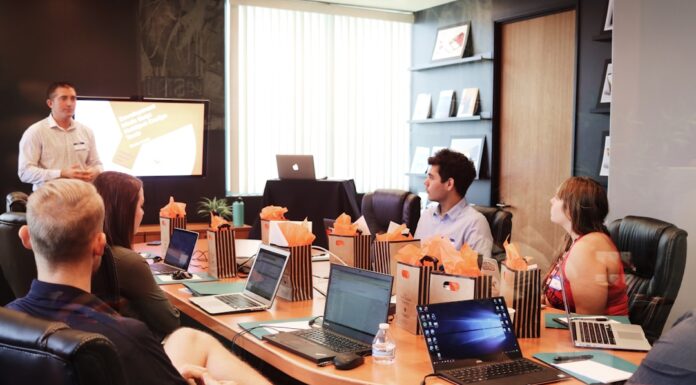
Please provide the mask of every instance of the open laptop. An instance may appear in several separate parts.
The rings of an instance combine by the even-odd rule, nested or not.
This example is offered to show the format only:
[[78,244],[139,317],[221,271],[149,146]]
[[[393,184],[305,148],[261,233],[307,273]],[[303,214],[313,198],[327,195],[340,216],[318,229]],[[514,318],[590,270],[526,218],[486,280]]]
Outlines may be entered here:
[[350,352],[362,355],[371,354],[371,343],[379,328],[379,324],[387,322],[393,277],[388,275],[346,266],[331,264],[323,322],[321,327],[262,336],[271,343],[319,364],[325,363],[333,359],[337,354]]
[[573,345],[577,347],[625,350],[647,351],[651,349],[651,345],[646,338],[643,330],[640,325],[619,323],[608,321],[600,321],[584,318],[581,316],[574,318],[569,310],[563,276],[559,274],[560,283],[566,317]]
[[240,293],[235,293],[195,297],[189,298],[191,302],[210,314],[217,314],[241,312],[261,311],[271,307],[275,297],[290,256],[290,252],[282,249],[262,244],[259,247],[256,258],[248,276],[244,290]]
[[524,358],[514,332],[503,296],[483,299],[452,302],[417,306],[418,317],[432,365],[435,374],[457,384],[473,383],[489,385],[516,384],[540,384],[553,382],[565,379],[567,375],[556,369],[542,365]]
[[199,236],[198,232],[190,231],[174,227],[166,253],[162,262],[150,264],[150,268],[153,274],[171,274],[182,270],[187,271]]
[[279,179],[305,179],[314,180],[316,179],[313,155],[276,155],[278,175]]

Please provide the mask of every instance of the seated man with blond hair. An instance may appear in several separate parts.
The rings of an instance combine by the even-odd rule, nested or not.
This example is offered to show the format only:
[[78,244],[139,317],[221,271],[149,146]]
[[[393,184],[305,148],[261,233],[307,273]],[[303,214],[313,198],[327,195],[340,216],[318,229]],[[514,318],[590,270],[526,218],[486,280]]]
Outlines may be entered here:
[[231,383],[248,384],[270,384],[267,380],[228,351],[214,338],[198,330],[183,328],[174,331],[163,345],[156,339],[145,324],[137,320],[121,316],[91,293],[91,275],[99,266],[106,242],[103,231],[104,207],[102,199],[93,186],[82,181],[70,179],[58,179],[46,183],[30,196],[27,205],[27,224],[21,228],[19,234],[24,245],[34,251],[39,279],[34,280],[27,296],[14,301],[6,307],[40,318],[63,322],[75,329],[103,334],[114,343],[129,384],[186,384],[189,380],[201,384]]

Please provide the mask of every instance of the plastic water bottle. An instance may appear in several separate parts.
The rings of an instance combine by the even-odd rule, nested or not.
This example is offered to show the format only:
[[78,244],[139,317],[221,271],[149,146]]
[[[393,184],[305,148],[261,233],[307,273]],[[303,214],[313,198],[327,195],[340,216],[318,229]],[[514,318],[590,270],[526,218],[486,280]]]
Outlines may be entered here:
[[233,217],[233,225],[236,227],[240,227],[244,225],[244,202],[240,196],[232,205]]
[[380,323],[379,330],[374,339],[372,345],[372,351],[373,361],[377,364],[388,365],[393,363],[395,359],[395,352],[396,346],[394,341],[389,332],[389,323]]

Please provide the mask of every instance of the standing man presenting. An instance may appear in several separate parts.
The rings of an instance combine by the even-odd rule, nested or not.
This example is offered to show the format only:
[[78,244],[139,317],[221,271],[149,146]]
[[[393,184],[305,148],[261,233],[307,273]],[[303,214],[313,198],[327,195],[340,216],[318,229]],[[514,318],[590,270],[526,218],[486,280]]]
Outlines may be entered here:
[[77,101],[75,86],[67,82],[53,82],[47,89],[47,104],[51,111],[48,117],[30,126],[24,133],[19,145],[18,174],[21,181],[27,183],[33,183],[33,191],[47,181],[60,178],[79,179],[90,183],[102,170],[102,164],[97,153],[93,130],[72,119]]
[[428,159],[429,169],[425,183],[428,199],[439,204],[425,210],[420,217],[415,234],[415,238],[423,240],[436,235],[444,237],[452,241],[456,249],[460,249],[463,243],[468,243],[471,248],[485,257],[491,257],[493,241],[488,222],[484,216],[466,202],[465,196],[476,175],[476,171],[472,162],[463,154],[444,148]]

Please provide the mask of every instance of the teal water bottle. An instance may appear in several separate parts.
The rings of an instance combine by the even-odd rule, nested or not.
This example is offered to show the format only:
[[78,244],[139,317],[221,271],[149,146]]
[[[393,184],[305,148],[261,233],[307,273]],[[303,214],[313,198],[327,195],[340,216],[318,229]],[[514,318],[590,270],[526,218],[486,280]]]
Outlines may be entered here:
[[244,202],[240,196],[232,205],[233,217],[233,225],[236,227],[240,227],[244,225]]

